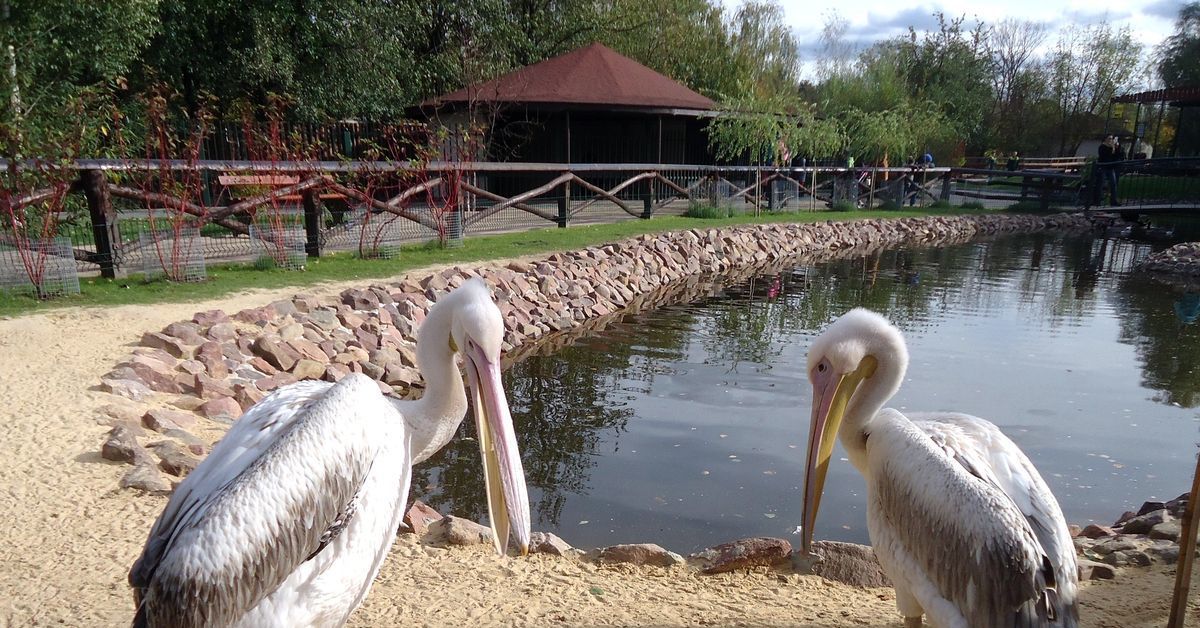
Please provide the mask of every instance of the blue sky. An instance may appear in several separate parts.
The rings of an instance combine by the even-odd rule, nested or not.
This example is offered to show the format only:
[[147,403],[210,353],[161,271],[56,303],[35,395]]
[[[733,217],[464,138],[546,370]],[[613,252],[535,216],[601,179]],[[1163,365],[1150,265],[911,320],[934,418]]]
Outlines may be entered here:
[[[1135,39],[1149,48],[1156,45],[1173,32],[1175,19],[1185,0],[990,0],[986,2],[964,2],[960,0],[932,0],[924,2],[884,0],[779,0],[804,49],[804,60],[807,67],[817,53],[819,34],[829,15],[835,13],[849,22],[847,37],[864,47],[875,41],[905,33],[909,24],[920,29],[937,27],[932,13],[940,10],[949,16],[965,15],[988,23],[1009,18],[1044,22],[1050,25],[1051,33],[1047,40],[1047,46],[1053,46],[1057,29],[1072,23],[1088,24],[1106,21],[1115,26],[1128,26]],[[740,4],[739,0],[724,0],[727,7],[733,8]]]

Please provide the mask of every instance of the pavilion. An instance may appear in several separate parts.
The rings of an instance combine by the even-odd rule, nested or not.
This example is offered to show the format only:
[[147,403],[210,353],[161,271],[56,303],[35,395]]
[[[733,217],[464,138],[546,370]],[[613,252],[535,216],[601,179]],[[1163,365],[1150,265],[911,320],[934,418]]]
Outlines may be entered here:
[[1167,107],[1179,108],[1175,133],[1168,156],[1180,157],[1200,155],[1200,87],[1174,87],[1122,95],[1112,98],[1113,103],[1137,103],[1134,127],[1135,140],[1154,140],[1150,143],[1157,148],[1164,120],[1167,114]]

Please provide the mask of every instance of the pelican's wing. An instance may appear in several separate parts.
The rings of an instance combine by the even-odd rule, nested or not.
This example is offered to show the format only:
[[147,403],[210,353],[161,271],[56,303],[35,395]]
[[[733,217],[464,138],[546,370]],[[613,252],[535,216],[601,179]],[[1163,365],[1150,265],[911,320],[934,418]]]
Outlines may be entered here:
[[153,528],[144,551],[128,575],[139,605],[136,622],[183,627],[231,624],[274,590],[302,563],[318,552],[353,514],[355,499],[383,442],[398,435],[389,433],[388,411],[395,412],[368,378],[350,376],[335,385],[310,382],[294,384],[272,394],[250,409],[215,447],[209,456],[180,484]]
[[1078,571],[1074,544],[1057,500],[1028,457],[992,423],[974,416],[958,413],[913,415],[913,422],[941,446],[957,453],[961,460],[970,459],[1008,496],[1025,517],[1052,566],[1059,615],[1064,626],[1072,626],[1078,622],[1077,599]]
[[882,560],[905,579],[910,591],[932,617],[945,617],[951,607],[971,626],[1050,626],[1045,591],[1053,579],[1039,543],[1023,514],[994,482],[976,473],[978,462],[953,458],[911,422],[881,420],[871,430],[868,442],[872,506],[875,510],[872,534]]

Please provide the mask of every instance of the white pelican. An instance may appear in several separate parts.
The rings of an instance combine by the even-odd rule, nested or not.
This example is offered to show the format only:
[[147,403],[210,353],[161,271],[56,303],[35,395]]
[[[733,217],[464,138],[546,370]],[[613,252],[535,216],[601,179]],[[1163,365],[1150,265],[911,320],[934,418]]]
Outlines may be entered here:
[[810,553],[814,525],[836,432],[854,466],[862,473],[867,483],[869,536],[880,563],[896,588],[897,605],[908,627],[920,626],[923,613],[939,628],[976,628],[1008,626],[1078,626],[1077,571],[1074,547],[1058,504],[1029,459],[994,425],[977,417],[955,413],[914,414],[911,418],[883,405],[898,391],[909,361],[903,335],[879,314],[856,308],[835,321],[814,341],[808,356],[808,374],[814,388],[805,484],[802,539],[803,553]]
[[427,389],[417,402],[385,399],[374,381],[362,375],[350,375],[337,383],[301,382],[275,391],[247,412],[194,471],[180,483],[152,529],[143,552],[128,575],[138,603],[134,626],[188,627],[211,626],[265,627],[340,626],[365,598],[397,532],[406,502],[413,465],[426,459],[449,441],[466,414],[467,397],[454,355],[463,355],[475,407],[495,548],[505,554],[511,529],[522,554],[527,552],[530,529],[528,497],[506,398],[501,386],[499,361],[503,331],[502,317],[482,280],[473,280],[442,298],[430,311],[418,335],[417,358]]

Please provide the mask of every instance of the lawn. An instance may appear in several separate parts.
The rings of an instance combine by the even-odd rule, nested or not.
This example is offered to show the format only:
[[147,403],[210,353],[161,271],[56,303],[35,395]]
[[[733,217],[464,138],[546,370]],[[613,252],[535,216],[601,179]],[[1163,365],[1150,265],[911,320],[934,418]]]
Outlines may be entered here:
[[552,228],[506,234],[465,238],[462,247],[443,248],[427,244],[402,247],[399,257],[391,259],[361,259],[350,253],[331,254],[308,262],[304,271],[260,270],[249,264],[215,264],[208,267],[208,280],[196,283],[175,283],[161,279],[146,283],[138,273],[113,281],[94,277],[80,277],[81,294],[42,302],[27,295],[0,294],[0,316],[11,316],[65,307],[200,301],[243,290],[294,287],[298,292],[309,286],[332,281],[361,280],[365,282],[390,277],[411,269],[442,264],[472,262],[583,248],[642,234],[682,229],[719,227],[744,224],[910,217],[914,216],[982,213],[975,209],[951,208],[918,208],[913,210],[779,213],[756,216],[748,215],[711,219],[664,216],[651,219],[562,229]]

